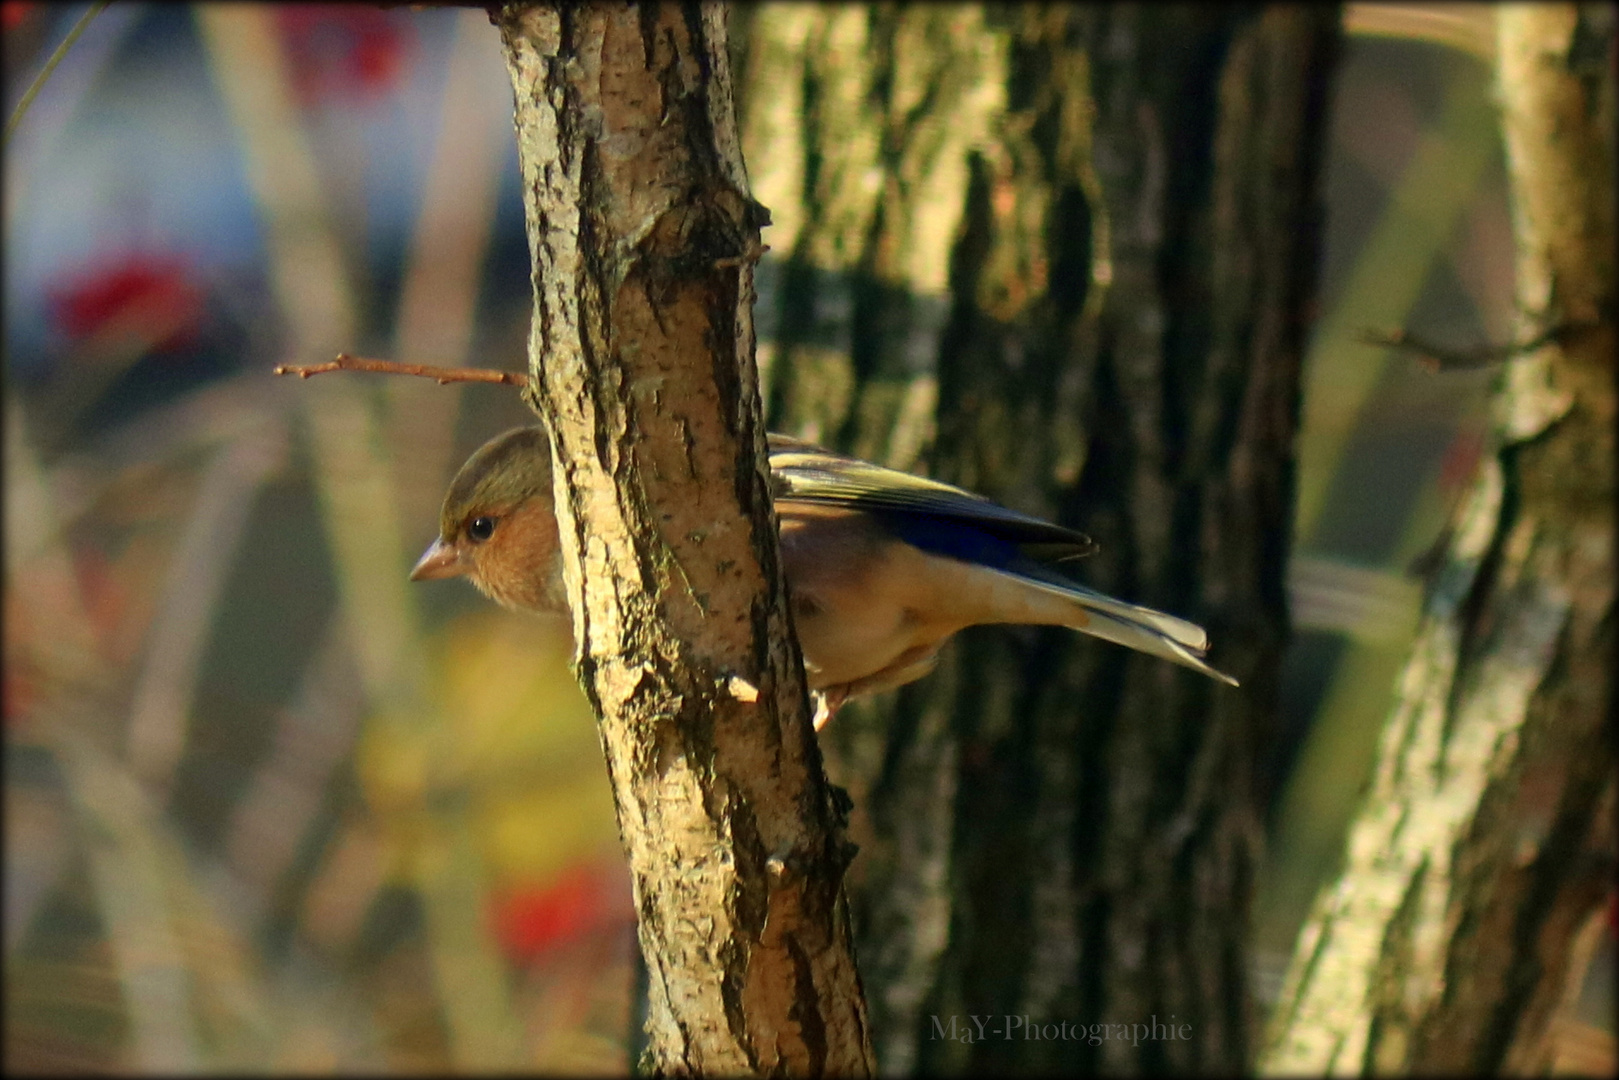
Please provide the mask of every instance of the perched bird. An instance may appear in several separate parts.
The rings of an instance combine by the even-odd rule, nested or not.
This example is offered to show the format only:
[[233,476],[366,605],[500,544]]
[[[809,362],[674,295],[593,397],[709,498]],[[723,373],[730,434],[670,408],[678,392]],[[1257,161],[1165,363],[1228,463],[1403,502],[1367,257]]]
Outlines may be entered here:
[[[1206,664],[1207,635],[1194,623],[1091,590],[1058,571],[1056,565],[1095,550],[1088,536],[1012,510],[961,489],[821,449],[774,433],[767,438],[782,557],[809,686],[819,697],[817,729],[848,699],[898,687],[929,672],[944,641],[966,626],[1002,623],[1064,626],[1176,662],[1234,686],[1238,681]],[[413,581],[466,575],[487,596],[510,609],[565,613],[558,529],[554,513],[549,444],[541,427],[524,427],[496,436],[472,455],[452,482],[442,506],[439,536],[411,571]]]

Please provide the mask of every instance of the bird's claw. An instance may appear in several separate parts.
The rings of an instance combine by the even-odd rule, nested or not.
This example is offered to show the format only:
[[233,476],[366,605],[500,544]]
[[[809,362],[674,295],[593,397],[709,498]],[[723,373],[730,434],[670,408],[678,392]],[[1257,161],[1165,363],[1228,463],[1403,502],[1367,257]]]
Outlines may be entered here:
[[815,731],[819,732],[831,719],[848,698],[848,686],[835,686],[822,691],[812,691],[812,699],[815,705],[813,725]]

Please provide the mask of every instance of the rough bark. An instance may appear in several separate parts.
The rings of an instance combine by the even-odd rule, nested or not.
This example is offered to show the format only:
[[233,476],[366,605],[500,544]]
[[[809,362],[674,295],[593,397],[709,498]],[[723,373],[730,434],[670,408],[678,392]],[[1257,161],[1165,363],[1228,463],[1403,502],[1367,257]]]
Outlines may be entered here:
[[[949,313],[950,252],[962,225],[972,152],[985,143],[1005,92],[1005,43],[977,5],[787,5],[761,6],[753,23],[745,137],[750,170],[776,218],[769,237],[777,258],[761,266],[762,365],[768,358],[772,426],[906,470],[922,466],[921,451],[935,436],[940,343]],[[946,709],[933,709],[915,734],[891,739],[858,708],[822,736],[837,777],[855,792],[862,857],[858,865],[862,968],[878,971],[872,1002],[879,1064],[886,1073],[906,1074],[915,1064],[920,1011],[948,936],[953,885],[948,876],[956,779]],[[894,748],[907,797],[885,800],[872,786],[888,745]]]
[[[857,797],[854,901],[880,1064],[885,1071],[1239,1070],[1251,1046],[1243,964],[1249,882],[1261,802],[1249,779],[1272,707],[1285,627],[1281,570],[1290,515],[1299,370],[1317,252],[1317,180],[1337,14],[1330,9],[935,7],[808,8],[771,4],[753,18],[744,136],[761,195],[777,214],[778,304],[772,320],[771,425],[934,474],[1092,533],[1104,552],[1075,571],[1100,589],[1196,618],[1211,629],[1217,661],[1245,681],[1241,692],[1065,632],[990,627],[968,633],[931,676],[875,709],[851,709],[822,736],[835,774]],[[1155,1016],[1193,1029],[1179,1041],[1039,1040],[1005,1023],[1146,1024]],[[972,1015],[1002,1024],[997,1038],[966,1042]],[[942,229],[948,260],[925,246]]]
[[1583,974],[1571,960],[1581,928],[1609,892],[1615,868],[1614,645],[1614,422],[1613,22],[1598,6],[1526,5],[1498,8],[1498,83],[1517,234],[1520,335],[1528,341],[1549,326],[1566,326],[1556,343],[1508,361],[1494,396],[1494,445],[1463,503],[1381,743],[1375,779],[1351,831],[1342,877],[1319,898],[1298,944],[1261,1064],[1276,1073],[1530,1073],[1550,1067],[1549,1023],[1569,981]]
[[496,12],[512,75],[535,293],[530,359],[535,402],[551,433],[558,510],[580,681],[601,718],[600,730],[632,872],[650,984],[649,1065],[659,1072],[871,1073],[864,1001],[854,965],[841,879],[850,854],[808,719],[801,661],[786,618],[752,352],[751,256],[764,215],[750,197],[733,119],[723,8],[687,3],[606,6],[510,5]]

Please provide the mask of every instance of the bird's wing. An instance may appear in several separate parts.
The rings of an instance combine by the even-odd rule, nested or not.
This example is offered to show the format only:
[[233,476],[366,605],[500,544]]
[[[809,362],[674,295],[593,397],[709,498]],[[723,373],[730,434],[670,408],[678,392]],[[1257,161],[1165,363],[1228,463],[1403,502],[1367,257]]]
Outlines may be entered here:
[[1036,589],[1072,600],[1084,612],[1070,626],[1104,639],[1179,663],[1234,686],[1238,681],[1204,662],[1208,639],[1203,627],[1167,613],[1122,601],[1073,581],[1045,563],[1091,552],[1096,547],[1085,535],[1001,506],[985,498],[941,482],[907,474],[831,452],[799,440],[772,434],[768,442],[777,503],[796,502],[844,507],[871,513],[904,541],[929,552],[971,562]]
[[1084,534],[1002,506],[983,497],[945,483],[905,473],[832,452],[786,436],[770,434],[769,443],[774,499],[846,507],[850,509],[919,515],[972,526],[997,539],[1020,545],[1040,545],[1046,558],[1068,559],[1091,553],[1096,545]]

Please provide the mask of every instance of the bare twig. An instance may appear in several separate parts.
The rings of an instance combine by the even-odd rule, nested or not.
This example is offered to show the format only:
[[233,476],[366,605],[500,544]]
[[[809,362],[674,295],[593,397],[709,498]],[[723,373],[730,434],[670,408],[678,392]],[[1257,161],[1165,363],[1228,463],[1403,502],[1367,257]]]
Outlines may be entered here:
[[1504,345],[1487,345],[1469,349],[1455,349],[1439,345],[1402,329],[1387,331],[1368,328],[1361,330],[1358,336],[1366,344],[1401,349],[1414,353],[1426,369],[1435,373],[1482,368],[1533,352],[1548,344],[1562,341],[1576,332],[1595,328],[1601,324],[1594,322],[1563,322],[1552,325],[1527,341],[1508,343]]
[[278,365],[272,370],[275,375],[296,375],[302,378],[334,371],[360,371],[418,376],[432,378],[442,385],[457,382],[488,383],[527,387],[529,383],[528,374],[521,372],[476,368],[452,368],[352,356],[341,352],[333,361],[310,365]]
[[770,250],[770,245],[751,243],[747,251],[739,255],[715,259],[713,265],[717,268],[729,268],[756,263]]

